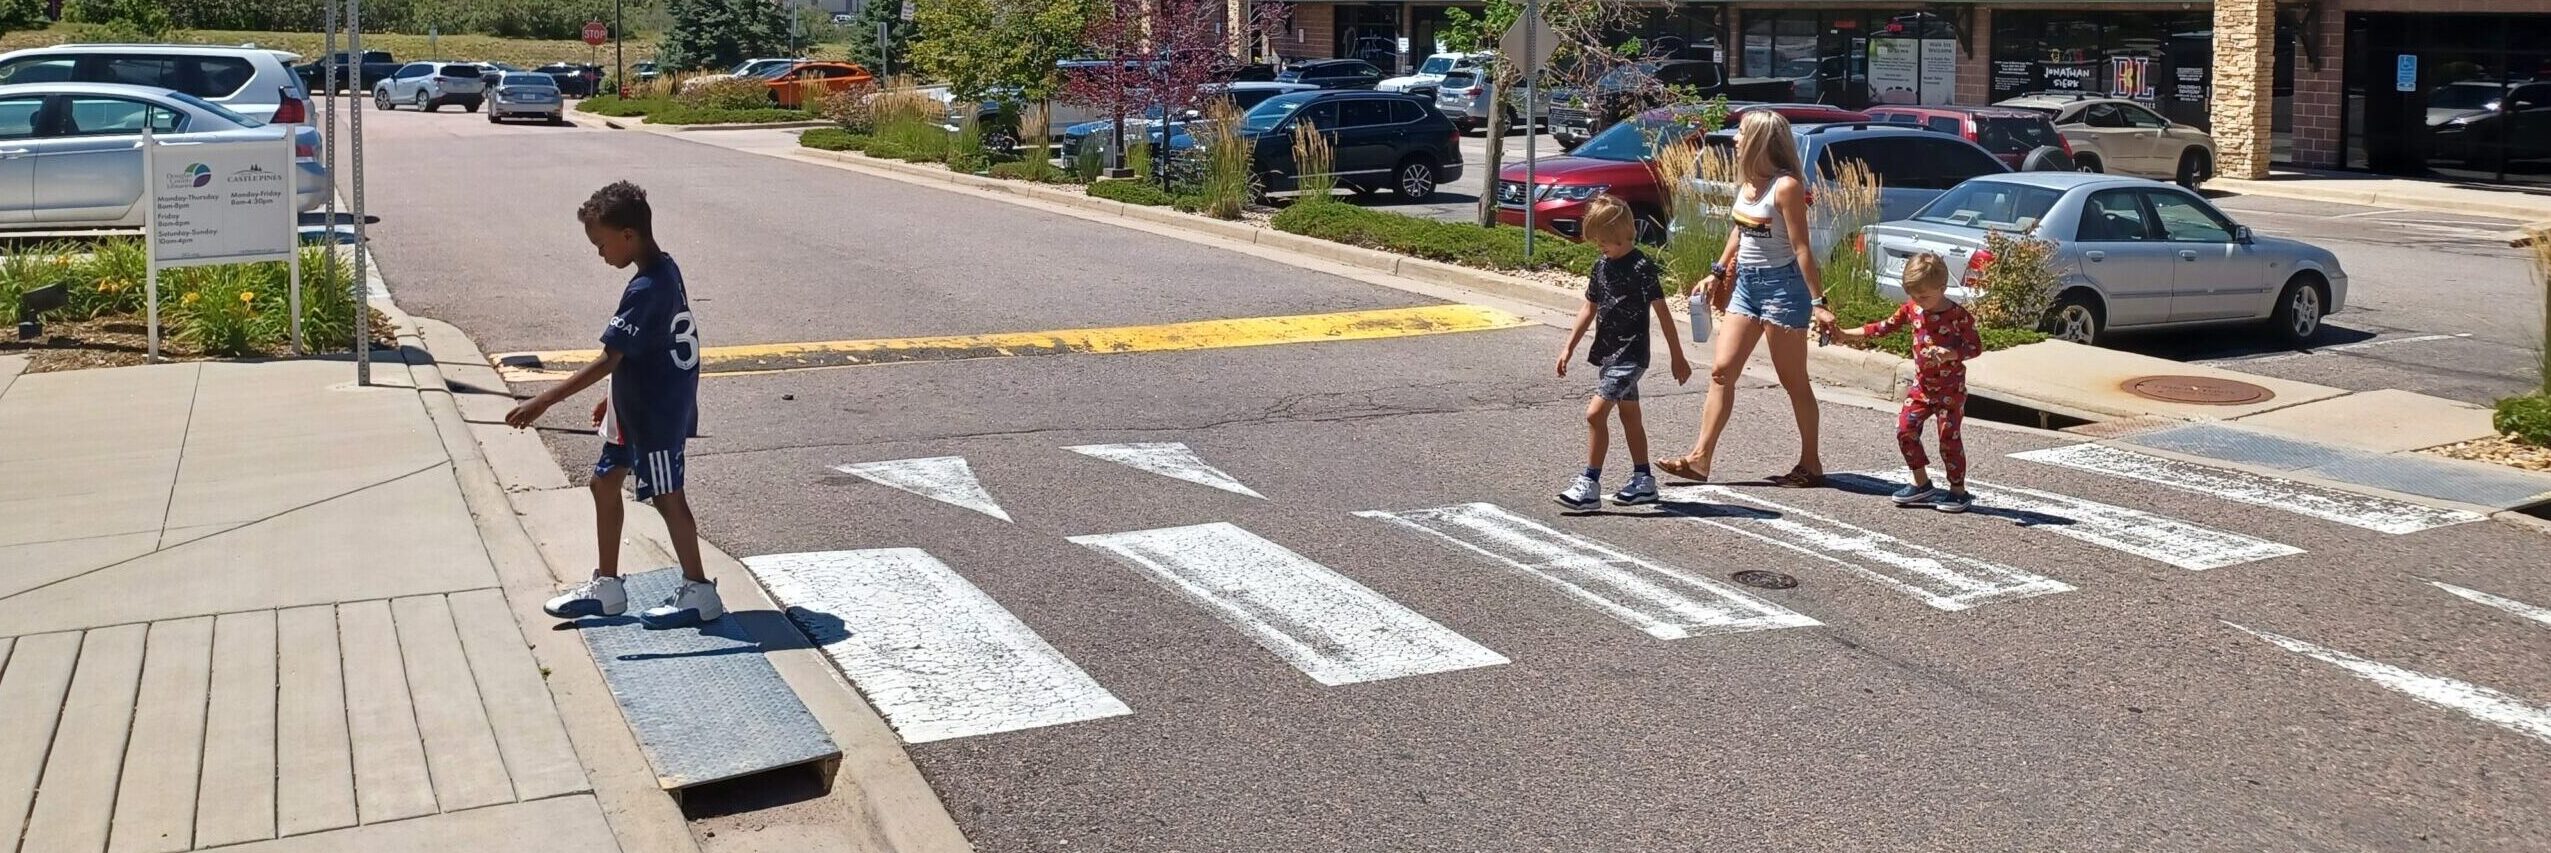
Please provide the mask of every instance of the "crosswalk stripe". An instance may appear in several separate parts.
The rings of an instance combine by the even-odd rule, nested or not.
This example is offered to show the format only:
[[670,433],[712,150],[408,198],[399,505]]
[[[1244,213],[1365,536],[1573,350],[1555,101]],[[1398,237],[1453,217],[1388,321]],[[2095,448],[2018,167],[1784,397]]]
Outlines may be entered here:
[[1381,520],[1437,537],[1546,583],[1656,638],[1677,639],[1702,635],[1818,625],[1818,621],[1743,592],[1705,576],[1642,559],[1590,539],[1567,534],[1492,504],[1473,503],[1437,508],[1397,512],[1364,510],[1356,515]]
[[1265,498],[1226,473],[1206,462],[1186,444],[1175,442],[1070,446],[1063,449],[1076,453],[1125,465],[1164,476],[1254,498]]
[[2517,697],[2491,688],[2400,668],[2278,634],[2257,630],[2226,621],[2225,625],[2264,640],[2286,650],[2327,663],[2427,704],[2456,711],[2551,744],[2551,708],[2537,707]]
[[1332,686],[1502,664],[1508,659],[1320,564],[1230,523],[1211,524],[1071,537],[1070,541],[1107,553],[1170,590],[1189,596],[1227,623],[1321,684]]
[[[2046,531],[2197,572],[2304,552],[2299,548],[2142,511],[2055,493],[1970,479],[1965,485],[1977,499],[1972,514],[2011,519],[2022,526]],[[1884,473],[1842,475],[1831,478],[1838,487],[1875,495],[1889,494],[1911,479],[1910,469],[1900,468]]]
[[798,623],[893,725],[905,742],[916,743],[1034,728],[1130,714],[1129,708],[994,600],[929,553],[913,547],[755,556],[742,561]]
[[1959,611],[1987,603],[2072,591],[2071,585],[2016,568],[1925,547],[1798,508],[1756,498],[1719,486],[1681,486],[1662,490],[1661,499],[1673,510],[1696,521],[1815,557],[1903,591],[1942,611]]
[[2485,592],[2436,581],[2428,580],[2428,584],[2464,599],[2495,608],[2528,620],[2551,626],[2551,608],[2544,608]]
[[2470,512],[2424,506],[2404,501],[2338,490],[2274,477],[2153,456],[2103,445],[2086,443],[2011,454],[2013,458],[2138,480],[2395,535],[2480,520],[2484,517]]
[[1007,522],[1012,520],[977,479],[963,456],[946,456],[835,465],[834,470],[860,477],[869,481],[985,514]]

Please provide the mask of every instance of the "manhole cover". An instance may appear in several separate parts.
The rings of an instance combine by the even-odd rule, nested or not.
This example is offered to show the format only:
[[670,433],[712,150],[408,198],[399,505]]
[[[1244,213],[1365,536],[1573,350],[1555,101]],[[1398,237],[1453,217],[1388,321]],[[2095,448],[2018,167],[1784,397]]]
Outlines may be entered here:
[[2274,393],[2265,387],[2240,381],[2200,376],[2162,375],[2136,378],[2123,383],[2124,390],[2145,398],[2177,403],[2203,405],[2239,405],[2266,401],[2274,398]]
[[1748,570],[1732,573],[1732,579],[1744,585],[1765,589],[1789,589],[1798,586],[1798,581],[1793,577],[1782,573],[1762,570]]

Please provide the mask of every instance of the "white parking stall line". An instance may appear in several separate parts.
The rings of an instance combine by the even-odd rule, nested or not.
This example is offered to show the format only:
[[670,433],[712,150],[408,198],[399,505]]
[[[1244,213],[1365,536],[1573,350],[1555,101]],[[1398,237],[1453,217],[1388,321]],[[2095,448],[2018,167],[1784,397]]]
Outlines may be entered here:
[[1192,598],[1228,624],[1323,685],[1341,685],[1509,663],[1508,659],[1320,564],[1227,522],[1069,538],[1071,542],[1105,552],[1170,590]]
[[2225,625],[2267,641],[2290,652],[2328,663],[2426,704],[2455,711],[2551,744],[2551,708],[2544,708],[2492,688],[2404,669],[2270,632],[2260,631],[2226,621]]
[[1263,496],[1205,461],[1186,444],[1175,442],[1070,446],[1063,449],[1076,453],[1125,465],[1171,478],[1263,500]]
[[[2045,491],[1969,480],[1966,485],[1977,501],[1971,513],[2009,519],[2024,527],[2045,531],[2193,571],[2200,571],[2302,553],[2304,549],[2138,510]],[[1868,491],[1883,493],[1910,480],[1910,469],[1899,468],[1887,473],[1844,476],[1869,480]]]
[[2252,364],[2267,363],[2308,357],[2331,352],[2350,352],[2400,344],[2463,339],[2472,337],[2471,333],[2433,334],[2393,338],[2381,338],[2314,348],[2310,351],[2281,353],[2254,357],[2222,360]]
[[2427,580],[2428,584],[2464,599],[2495,608],[2525,619],[2551,626],[2551,608],[2544,608],[2489,593],[2432,580]]
[[835,466],[835,470],[857,476],[872,482],[985,514],[1007,522],[1012,520],[977,479],[966,460],[961,455],[848,464]]
[[747,557],[743,562],[797,622],[879,710],[907,743],[919,743],[1129,715],[1129,708],[997,602],[933,556],[917,548],[892,548]]
[[2012,454],[2014,458],[2147,482],[2229,500],[2288,512],[2395,535],[2481,520],[2483,515],[2350,492],[2247,472],[2158,457],[2099,444],[2078,444]]
[[2073,591],[2072,585],[2020,569],[1925,547],[1808,511],[1748,496],[1722,486],[1681,486],[1662,490],[1661,500],[1693,520],[1817,558],[1903,591],[1943,611],[1962,611],[1982,604]]
[[1381,520],[1443,539],[1547,584],[1650,635],[1662,639],[1818,625],[1817,621],[1704,576],[1636,557],[1596,541],[1567,534],[1493,504],[1471,503],[1438,508],[1397,512],[1363,511],[1357,516]]

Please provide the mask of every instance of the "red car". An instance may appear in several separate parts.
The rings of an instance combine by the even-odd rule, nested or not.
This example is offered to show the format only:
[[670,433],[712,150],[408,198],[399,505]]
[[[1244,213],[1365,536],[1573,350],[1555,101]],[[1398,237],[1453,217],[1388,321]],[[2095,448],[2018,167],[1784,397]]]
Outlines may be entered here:
[[[1634,121],[1618,123],[1593,136],[1564,157],[1538,160],[1532,189],[1527,193],[1525,165],[1512,162],[1500,170],[1496,189],[1500,223],[1523,226],[1527,196],[1531,199],[1535,226],[1573,240],[1581,238],[1581,223],[1589,202],[1597,195],[1610,194],[1629,204],[1637,214],[1640,240],[1653,243],[1664,238],[1670,203],[1651,162],[1664,147],[1687,140],[1697,142],[1710,128],[1699,127],[1700,107],[1684,106],[1647,111]],[[1732,104],[1726,127],[1734,128],[1749,111],[1775,111],[1797,124],[1870,121],[1863,113],[1814,104]]]
[[[2046,114],[2024,109],[1996,107],[1925,106],[1878,105],[1865,110],[1874,120],[1894,124],[1913,125],[1962,137],[1988,150],[2015,171],[2073,170],[2073,150]],[[2059,162],[2031,170],[2030,157],[2045,148],[2060,149],[2062,156]]]

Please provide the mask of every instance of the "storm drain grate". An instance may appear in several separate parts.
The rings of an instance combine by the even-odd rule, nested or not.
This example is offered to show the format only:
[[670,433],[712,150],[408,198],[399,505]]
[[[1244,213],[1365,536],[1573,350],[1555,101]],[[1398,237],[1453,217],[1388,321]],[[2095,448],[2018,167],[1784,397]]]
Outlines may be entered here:
[[1792,576],[1778,572],[1763,570],[1746,570],[1733,573],[1730,577],[1738,583],[1757,588],[1778,590],[1795,588],[1799,582]]
[[2122,390],[2149,399],[2193,405],[2239,405],[2263,402],[2274,398],[2274,392],[2262,386],[2240,381],[2213,377],[2177,375],[2157,375],[2131,379],[2122,384]]

